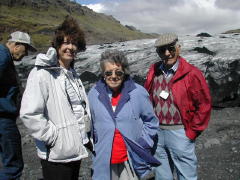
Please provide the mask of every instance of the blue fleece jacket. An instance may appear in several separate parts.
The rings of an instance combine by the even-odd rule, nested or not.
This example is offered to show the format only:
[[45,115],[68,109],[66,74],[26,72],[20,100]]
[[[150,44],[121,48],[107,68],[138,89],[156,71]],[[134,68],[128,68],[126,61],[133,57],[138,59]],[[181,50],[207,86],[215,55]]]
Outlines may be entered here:
[[160,164],[159,161],[154,158],[151,153],[159,124],[159,122],[155,115],[149,99],[149,95],[143,87],[135,83],[131,79],[128,79],[123,83],[123,87],[121,91],[121,97],[115,111],[113,112],[108,94],[108,86],[101,80],[90,90],[89,95],[90,109],[92,114],[93,126],[93,136],[95,147],[95,154],[93,157],[93,180],[111,180],[110,165],[113,138],[115,129],[116,128],[120,131],[127,146],[128,155],[132,165],[136,173],[139,177],[143,177],[150,171],[152,166],[156,166]]
[[18,104],[19,88],[17,78],[17,74],[13,61],[12,57],[9,50],[6,46],[2,45],[0,45],[0,118],[14,118],[18,116],[19,110]]

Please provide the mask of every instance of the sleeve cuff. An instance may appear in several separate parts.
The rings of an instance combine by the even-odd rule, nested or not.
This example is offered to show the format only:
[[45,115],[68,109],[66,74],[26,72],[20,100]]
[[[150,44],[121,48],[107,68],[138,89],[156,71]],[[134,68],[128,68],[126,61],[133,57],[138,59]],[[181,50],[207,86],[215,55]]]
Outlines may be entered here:
[[199,134],[197,132],[193,131],[190,129],[189,128],[186,132],[186,135],[189,139],[194,140],[196,139]]

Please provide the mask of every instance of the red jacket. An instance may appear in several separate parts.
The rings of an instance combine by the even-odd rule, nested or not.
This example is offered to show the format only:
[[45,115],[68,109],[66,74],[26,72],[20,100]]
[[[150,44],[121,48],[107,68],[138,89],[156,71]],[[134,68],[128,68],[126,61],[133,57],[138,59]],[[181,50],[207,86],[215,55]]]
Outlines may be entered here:
[[[170,87],[174,98],[174,102],[180,112],[182,119],[183,125],[184,125],[187,137],[193,140],[204,130],[207,128],[210,119],[211,109],[211,98],[209,89],[205,79],[201,71],[193,65],[189,64],[186,60],[179,56],[179,65],[177,70],[175,74],[171,80]],[[151,65],[149,72],[148,72],[146,81],[144,85],[150,95],[152,101],[152,86],[153,80],[156,74],[159,73],[159,66],[161,62],[156,63]]]

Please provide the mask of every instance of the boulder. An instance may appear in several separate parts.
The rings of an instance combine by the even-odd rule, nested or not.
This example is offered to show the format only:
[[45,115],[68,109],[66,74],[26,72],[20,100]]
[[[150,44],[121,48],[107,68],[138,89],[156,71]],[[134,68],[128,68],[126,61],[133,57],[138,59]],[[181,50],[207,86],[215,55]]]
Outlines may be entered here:
[[203,46],[204,47],[196,47],[192,50],[195,51],[197,51],[199,53],[203,53],[214,56],[216,53],[207,49],[207,48]]
[[226,61],[218,61],[206,63],[206,73],[205,75],[209,85],[212,96],[213,104],[214,107],[227,107],[240,106],[240,59],[237,59],[230,62]]
[[212,37],[210,34],[206,33],[203,32],[203,33],[198,34],[195,36],[200,37]]

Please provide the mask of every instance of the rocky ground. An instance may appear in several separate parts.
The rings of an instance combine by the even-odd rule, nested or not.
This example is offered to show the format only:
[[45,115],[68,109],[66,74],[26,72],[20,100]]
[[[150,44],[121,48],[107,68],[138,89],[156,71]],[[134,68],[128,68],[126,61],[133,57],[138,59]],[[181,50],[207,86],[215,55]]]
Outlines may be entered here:
[[[198,139],[196,144],[197,146],[197,152],[199,163],[198,172],[199,170],[199,180],[240,180],[240,132],[239,134],[240,126],[240,107],[235,108],[227,108],[223,109],[213,110],[211,120],[208,128]],[[18,125],[22,135],[23,154],[25,163],[25,167],[23,173],[22,180],[38,180],[42,178],[40,164],[36,154],[36,150],[32,138],[28,134],[26,129],[20,121],[18,121]],[[82,162],[82,167],[80,173],[79,180],[90,180],[91,164],[90,157]]]
[[240,126],[240,107],[236,108],[230,108],[215,110],[213,111],[209,127],[200,137],[197,142],[197,153],[199,161],[199,180],[240,180],[240,132],[239,134]]

